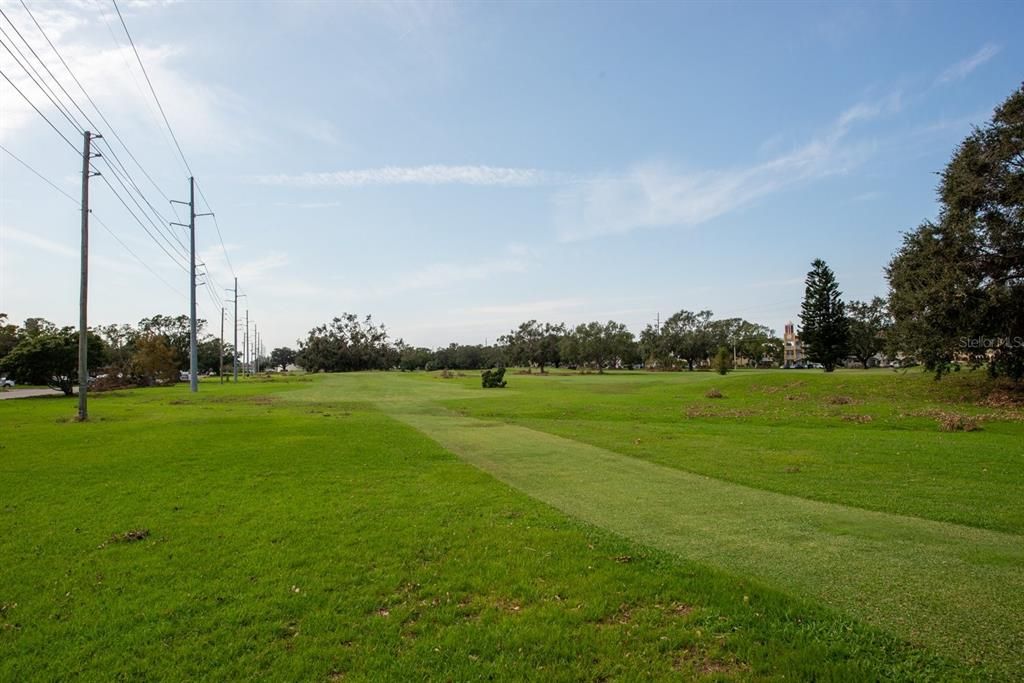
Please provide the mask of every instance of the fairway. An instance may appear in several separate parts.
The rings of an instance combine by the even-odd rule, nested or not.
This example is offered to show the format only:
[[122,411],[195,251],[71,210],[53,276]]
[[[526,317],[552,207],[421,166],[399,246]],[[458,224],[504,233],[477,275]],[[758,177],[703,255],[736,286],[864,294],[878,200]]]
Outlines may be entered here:
[[[70,399],[32,399],[2,403],[0,535],[0,680],[267,677],[276,680],[467,678],[586,680],[653,678],[740,680],[1015,679],[1024,649],[1024,542],[1024,425],[1019,407],[979,400],[980,377],[966,374],[937,383],[921,373],[748,371],[724,377],[705,373],[510,376],[508,389],[483,391],[475,372],[451,379],[423,373],[350,373],[204,386],[197,397],[180,387],[119,392],[95,397],[92,423],[74,424]],[[981,420],[979,432],[941,432],[938,417],[953,412]],[[126,540],[124,532],[145,530],[142,540]],[[711,387],[725,398],[704,398]]]

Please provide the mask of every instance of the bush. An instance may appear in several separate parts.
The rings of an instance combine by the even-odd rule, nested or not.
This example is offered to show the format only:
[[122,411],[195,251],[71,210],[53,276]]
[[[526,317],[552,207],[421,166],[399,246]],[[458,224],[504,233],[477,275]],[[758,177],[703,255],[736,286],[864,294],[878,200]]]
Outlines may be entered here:
[[499,367],[493,369],[481,371],[482,388],[503,388],[507,385],[503,378],[505,373],[505,367]]
[[713,364],[714,369],[721,375],[725,375],[733,368],[732,358],[729,349],[722,345],[718,350],[714,359]]

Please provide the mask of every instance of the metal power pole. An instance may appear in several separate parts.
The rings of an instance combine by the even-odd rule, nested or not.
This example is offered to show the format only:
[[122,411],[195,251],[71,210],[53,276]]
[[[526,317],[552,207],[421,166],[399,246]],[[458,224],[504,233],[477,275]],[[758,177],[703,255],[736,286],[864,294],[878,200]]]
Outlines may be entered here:
[[197,334],[196,299],[196,265],[195,218],[202,216],[214,215],[210,213],[196,214],[195,209],[195,188],[194,177],[189,177],[190,186],[189,201],[185,202],[174,200],[170,200],[174,203],[189,206],[189,224],[171,223],[175,225],[188,228],[190,237],[190,327],[190,392],[198,392],[198,357]]
[[189,226],[190,232],[190,357],[190,391],[194,393],[198,391],[198,365],[197,342],[196,299],[196,263],[195,230],[194,177],[189,177],[190,189],[189,202],[190,222]]
[[254,365],[254,373],[259,373],[260,351],[260,339],[258,329],[254,324],[254,357],[253,361]]
[[78,357],[78,380],[79,384],[77,420],[84,421],[88,418],[87,404],[88,368],[88,331],[87,312],[88,290],[88,253],[89,231],[89,194],[90,162],[93,157],[91,150],[91,139],[103,137],[84,130],[81,207],[81,241],[80,306]]
[[238,377],[238,299],[244,295],[239,295],[237,277],[234,277],[234,288],[226,291],[231,291],[233,295],[232,299],[233,307],[233,355],[232,359],[233,381],[237,384]]
[[249,322],[248,309],[246,309],[246,321],[244,345],[245,345],[243,367],[245,374],[249,374]]
[[225,310],[223,306],[221,308],[220,342],[219,349],[219,375],[220,383],[224,384],[224,326]]

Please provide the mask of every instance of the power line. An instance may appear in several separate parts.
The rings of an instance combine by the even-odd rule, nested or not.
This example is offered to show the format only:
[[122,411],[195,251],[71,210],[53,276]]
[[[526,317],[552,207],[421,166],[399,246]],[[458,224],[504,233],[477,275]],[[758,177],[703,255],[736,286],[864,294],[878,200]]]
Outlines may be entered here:
[[212,215],[217,234],[228,266],[233,276],[235,275],[235,272],[226,248],[215,212],[214,213],[209,203],[198,182],[197,181],[196,186],[198,191],[207,209]]
[[132,210],[116,190],[106,177],[101,175],[100,177],[110,189],[111,191],[128,212],[165,254],[180,268],[185,272],[188,272],[187,268],[173,255],[163,245],[150,231]]
[[14,89],[36,112],[39,116],[43,118],[46,122],[69,146],[75,152],[76,156],[81,156],[78,149],[63,132],[60,131],[50,120],[25,94],[10,78],[1,68],[0,74]]
[[[165,285],[181,297],[185,295],[174,287],[156,271],[132,249],[109,227],[94,212],[90,212],[94,220],[98,223],[141,265]],[[81,206],[80,201],[65,191],[6,147],[0,143],[0,149],[52,188],[72,202],[77,207]]]
[[[194,178],[194,174],[185,156],[181,146],[176,136],[139,53],[116,0],[111,0],[146,82],[176,149],[190,177]],[[216,216],[200,186],[196,182],[196,187],[208,211],[213,216],[216,232],[230,270],[234,275],[234,270],[229,257]]]
[[146,69],[142,61],[133,39],[127,27],[116,0],[112,0],[113,5],[141,69],[151,93],[178,152],[190,176],[194,176],[171,126]]
[[[0,42],[18,65],[24,70],[26,74],[65,118],[77,131],[82,132],[83,127],[79,121],[73,117],[70,111],[48,84],[45,79],[3,27],[0,27],[0,32],[10,43],[18,53],[16,56],[5,41]],[[40,63],[47,68],[31,46],[24,38],[20,32],[2,9],[0,9],[0,14],[7,22]]]
[[77,205],[81,205],[79,201],[58,186],[52,181],[44,176],[26,162],[16,155],[0,143],[0,149],[6,153],[11,157],[54,189],[69,199]]
[[[38,30],[73,80],[106,126],[107,130],[120,144],[129,157],[154,187],[168,202],[169,198],[141,164],[134,155],[81,83],[60,52],[50,39],[48,35],[36,19],[24,0],[20,0],[22,6]],[[76,106],[94,128],[100,128],[79,108],[76,102]],[[113,153],[111,146],[103,139],[106,146]],[[73,98],[61,87],[70,99],[74,102]],[[60,85],[59,80],[50,72],[54,79]]]
[[[159,222],[153,220],[152,216],[150,216],[138,201],[114,168],[108,162],[108,166],[113,171],[112,175],[126,192],[128,196],[138,209],[140,213],[144,216],[153,228],[162,236],[164,240],[172,249],[176,249],[175,241],[166,235],[169,234],[174,237],[173,232],[171,232],[169,226],[166,228],[167,232],[165,235],[164,229]],[[181,256],[187,258],[187,252],[182,250]],[[178,245],[182,246],[179,240]],[[110,186],[109,181],[105,181]],[[106,178],[105,175],[100,177]]]

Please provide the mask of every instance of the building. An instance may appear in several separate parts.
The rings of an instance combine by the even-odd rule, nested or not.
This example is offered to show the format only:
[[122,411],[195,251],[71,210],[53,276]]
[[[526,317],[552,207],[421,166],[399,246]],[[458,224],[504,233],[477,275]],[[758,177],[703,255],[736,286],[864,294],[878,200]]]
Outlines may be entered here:
[[783,339],[784,343],[783,352],[783,367],[793,367],[805,363],[805,354],[803,344],[795,331],[794,325],[791,321],[786,323]]

